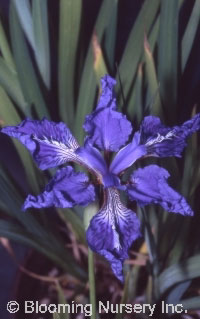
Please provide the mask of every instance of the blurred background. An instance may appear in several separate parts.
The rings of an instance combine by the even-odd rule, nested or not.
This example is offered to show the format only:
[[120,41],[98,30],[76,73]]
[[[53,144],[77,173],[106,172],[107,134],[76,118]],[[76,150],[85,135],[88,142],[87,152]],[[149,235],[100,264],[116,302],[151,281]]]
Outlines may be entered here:
[[[116,90],[119,110],[124,112],[137,130],[143,117],[152,114],[160,117],[165,124],[170,126],[180,124],[199,112],[200,90],[200,0],[145,0],[58,0],[0,0],[0,126],[16,125],[27,116],[37,120],[46,117],[54,121],[62,121],[66,123],[81,144],[84,138],[82,124],[86,115],[90,113],[97,103],[100,87],[100,78],[105,74],[109,74],[118,80]],[[124,286],[113,275],[108,264],[100,256],[94,255],[95,283],[88,282],[88,252],[83,223],[84,210],[81,206],[74,209],[46,209],[38,211],[33,209],[26,213],[20,211],[25,197],[29,194],[39,194],[53,173],[54,169],[43,172],[39,171],[28,152],[17,142],[0,133],[1,150],[0,155],[0,252],[1,260],[0,283],[0,307],[1,318],[15,318],[6,311],[6,300],[17,300],[21,305],[25,299],[49,303],[66,300],[84,304],[91,302],[91,284],[94,299],[116,303],[156,303],[157,307],[154,315],[161,319],[167,316],[160,311],[161,300],[170,303],[181,303],[188,313],[175,315],[169,314],[170,318],[200,318],[200,244],[199,230],[200,220],[200,192],[199,132],[191,137],[181,159],[146,159],[142,164],[158,163],[169,170],[171,175],[170,184],[185,196],[196,214],[192,219],[167,213],[156,206],[149,207],[143,212],[132,203],[126,204],[139,214],[142,225],[142,237],[131,248],[129,261],[125,262],[126,281]],[[109,314],[101,314],[99,318],[130,318],[125,314]],[[15,317],[21,319],[24,315],[23,309]],[[85,318],[80,314],[70,316],[70,318]],[[148,314],[140,314],[138,318],[149,318]],[[26,318],[40,318],[34,313]],[[44,314],[44,318],[51,318],[49,314]],[[63,314],[59,319],[69,318]],[[89,212],[95,207],[88,207]]]

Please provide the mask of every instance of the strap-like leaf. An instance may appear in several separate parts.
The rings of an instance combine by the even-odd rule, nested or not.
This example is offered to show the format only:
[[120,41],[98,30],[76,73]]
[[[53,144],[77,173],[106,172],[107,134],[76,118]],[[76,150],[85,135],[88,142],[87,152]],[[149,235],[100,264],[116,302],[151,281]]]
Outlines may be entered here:
[[33,24],[31,11],[30,2],[29,0],[12,0],[17,12],[20,22],[21,25],[32,47],[35,51],[35,41],[33,28]]
[[162,109],[159,90],[159,85],[157,79],[156,71],[153,57],[150,46],[146,37],[145,38],[144,45],[145,65],[146,68],[145,68],[147,76],[147,79],[149,94],[151,98],[152,99],[153,99],[151,106],[151,114],[158,116],[162,115]]
[[200,301],[200,297],[198,296],[199,297],[195,297],[181,300],[182,309],[185,310],[199,310]]
[[17,75],[15,71],[11,70],[2,57],[0,57],[0,83],[4,89],[5,89],[15,102],[27,116],[29,113],[27,102],[25,100],[19,83]]
[[7,64],[11,69],[11,70],[15,70],[15,63],[14,63],[12,54],[10,50],[9,44],[1,22],[1,19],[0,21],[0,49],[3,57]]
[[106,57],[106,61],[108,62],[109,70],[112,70],[110,71],[114,72],[115,66],[115,51],[116,41],[117,27],[118,9],[118,0],[114,0],[115,4],[114,8],[113,6],[112,18],[110,19],[108,28],[109,32],[106,32],[105,37],[105,44],[104,53]]
[[[151,28],[155,19],[159,7],[160,1],[158,0],[152,0],[150,1],[146,0],[143,5],[131,31],[125,48],[119,67],[120,76],[122,81],[122,85],[125,97],[126,99],[136,74],[138,66],[138,62],[139,62],[143,52],[143,48],[144,32],[148,35]],[[120,96],[120,104],[122,104],[122,100]]]
[[[0,125],[4,126],[7,125],[15,125],[21,122],[21,119],[18,113],[10,99],[5,91],[1,86],[0,89],[0,121],[1,121]],[[33,161],[30,155],[21,143],[13,138],[13,142],[15,146],[26,173],[27,180],[33,191],[37,192],[39,191],[38,184],[35,172],[34,167]]]
[[74,92],[75,79],[76,69],[77,45],[78,45],[79,33],[81,18],[82,0],[60,0],[60,6],[59,13],[60,11],[59,24],[59,105],[60,115],[63,120],[67,123],[70,128],[73,128],[74,110],[75,105]]
[[159,38],[158,45],[158,79],[160,86],[160,90],[161,98],[164,108],[167,110],[169,118],[175,121],[174,114],[177,95],[177,73],[178,65],[177,61],[178,57],[178,13],[179,9],[178,4],[178,0],[171,1],[163,0],[161,3],[160,26]]
[[86,243],[85,232],[83,224],[81,220],[77,214],[76,213],[76,212],[70,209],[57,209],[58,213],[62,220],[66,223],[70,223],[72,227],[74,232],[75,232],[77,239],[82,243]]
[[16,12],[12,1],[10,7],[10,14],[9,19],[10,25],[11,39],[17,71],[20,82],[26,101],[31,105],[33,104],[38,115],[41,118],[45,116],[48,117],[48,113],[39,85],[36,75],[27,46]]
[[186,64],[190,54],[195,36],[199,24],[200,16],[200,1],[198,0],[196,0],[191,14],[182,40],[181,47],[181,62],[182,72],[184,71]]
[[176,264],[173,265],[169,267],[161,273],[158,279],[157,285],[161,296],[168,289],[179,283],[192,279],[199,277],[200,277],[200,266],[199,268],[200,260],[200,255],[196,255],[180,263]]
[[61,319],[58,313],[57,312],[53,314],[53,319]]
[[93,34],[92,40],[92,44],[94,60],[94,68],[97,79],[97,83],[100,83],[100,79],[106,74],[108,74],[108,72],[104,58],[102,50],[96,34]]
[[48,19],[48,15],[47,0],[35,0],[32,2],[33,10],[33,25],[34,29],[35,49],[35,55],[38,66],[39,71],[43,80],[45,84],[48,89],[50,88],[50,53],[49,42]]
[[[58,293],[58,303],[61,304],[66,304],[67,302],[64,292],[62,288],[59,284],[58,282],[56,286]],[[64,319],[69,319],[70,317],[69,313],[68,312],[67,310],[66,313],[64,309],[63,313],[61,309],[61,312],[60,312],[58,317],[55,318]]]
[[128,103],[127,112],[131,119],[134,119],[135,116],[137,120],[139,124],[140,123],[144,114],[143,113],[144,107],[143,109],[142,92],[143,73],[143,65],[141,64],[139,64],[136,78],[133,89],[132,89],[130,97],[130,103]]
[[174,287],[172,289],[167,297],[166,302],[169,303],[178,303],[181,299],[183,295],[190,285],[191,284],[191,280],[187,280],[189,281],[185,281],[180,283]]

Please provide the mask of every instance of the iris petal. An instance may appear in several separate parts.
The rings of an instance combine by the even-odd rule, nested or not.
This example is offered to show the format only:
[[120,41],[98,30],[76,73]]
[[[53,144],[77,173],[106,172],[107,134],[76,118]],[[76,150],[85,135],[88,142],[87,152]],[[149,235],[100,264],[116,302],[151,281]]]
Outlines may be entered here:
[[131,124],[122,113],[116,111],[116,99],[113,88],[116,82],[115,80],[110,77],[111,76],[106,75],[101,79],[102,87],[102,93],[99,100],[96,110],[86,117],[84,124],[84,129],[89,135],[90,144],[94,144],[102,150],[114,151],[118,151],[120,147],[124,145],[128,139],[128,138],[131,133],[132,129]]
[[99,151],[99,150],[92,146],[89,141],[87,138],[84,144],[84,147],[81,147],[76,150],[75,154],[78,155],[80,161],[84,162],[85,166],[87,166],[88,169],[94,172],[97,176],[101,178],[101,176],[105,175],[107,172],[107,166],[105,161],[102,155]]
[[139,229],[140,223],[135,213],[126,207],[121,203],[118,191],[114,188],[107,188],[105,191],[105,201],[102,207],[98,213],[93,217],[88,228],[87,233],[87,240],[89,245],[92,250],[98,253],[103,256],[108,260],[111,265],[113,271],[119,280],[123,281],[123,277],[122,266],[123,262],[128,256],[128,250],[134,240],[139,237],[140,233]]
[[78,148],[75,153],[78,155],[80,161],[83,161],[86,167],[98,177],[99,181],[103,184],[105,188],[111,187],[115,187],[122,190],[125,190],[125,187],[121,185],[120,180],[115,174],[112,174],[109,170],[107,165],[102,155],[99,150],[92,146],[87,138],[85,142],[83,147]]
[[146,155],[146,147],[143,145],[139,145],[140,137],[140,135],[137,131],[134,135],[132,142],[123,148],[117,153],[110,166],[110,171],[115,174],[118,174],[124,170],[129,167],[138,159],[145,155]]
[[116,80],[108,75],[105,75],[105,76],[101,78],[101,82],[102,92],[100,96],[98,104],[96,108],[96,110],[98,110],[108,106],[112,108],[112,109],[116,109],[116,97],[115,93],[113,89],[116,84]]
[[140,128],[141,138],[140,143],[146,146],[148,154],[154,156],[162,157],[175,156],[180,157],[183,150],[186,145],[186,139],[193,133],[200,129],[200,114],[197,114],[196,116],[179,126],[169,127],[164,126],[161,122],[159,118],[154,116],[149,116],[145,117],[142,123]]
[[3,128],[2,132],[10,136],[18,139],[29,150],[40,169],[44,170],[48,168],[57,166],[62,164],[68,161],[72,161],[76,160],[75,151],[79,146],[76,140],[73,136],[70,131],[65,124],[61,122],[57,123],[44,119],[40,121],[35,120],[27,119],[23,121],[17,126],[8,126]]
[[131,182],[127,189],[129,196],[131,200],[136,200],[139,206],[143,206],[149,204],[159,204],[166,210],[170,212],[179,213],[183,215],[188,215],[192,216],[193,212],[183,196],[177,192],[167,184],[167,180],[170,175],[167,170],[156,165],[150,165],[143,168],[140,168],[134,172],[131,176]]
[[75,172],[71,166],[68,166],[57,171],[55,175],[47,185],[44,192],[37,196],[28,195],[23,206],[23,210],[32,207],[37,208],[48,207],[52,207],[50,206],[65,208],[72,207],[76,205],[82,205],[84,206],[95,200],[95,194],[93,185],[90,184],[88,178],[84,173],[80,172]]

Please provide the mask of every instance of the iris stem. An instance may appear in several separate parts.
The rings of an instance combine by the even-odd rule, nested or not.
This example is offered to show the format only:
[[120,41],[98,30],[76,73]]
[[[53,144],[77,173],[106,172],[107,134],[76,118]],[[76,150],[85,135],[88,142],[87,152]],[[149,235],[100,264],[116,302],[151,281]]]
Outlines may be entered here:
[[154,237],[152,233],[151,226],[147,215],[145,210],[143,208],[142,210],[142,214],[144,222],[145,228],[145,238],[149,254],[151,264],[152,263],[154,267],[155,265],[156,262],[157,264],[157,254],[155,242]]
[[95,281],[94,264],[94,255],[92,251],[88,247],[88,265],[89,283],[89,287],[90,303],[92,306],[92,314],[90,318],[92,319],[96,319],[96,296]]
[[149,279],[147,295],[148,299],[152,302],[153,298],[157,298],[158,294],[157,287],[157,279],[159,272],[159,265],[157,255],[157,249],[154,238],[151,228],[150,222],[147,215],[145,210],[143,208],[142,210],[142,214],[144,222],[145,228],[145,239],[147,246],[147,247],[149,254],[150,262],[152,266],[152,270],[153,270],[151,275],[149,275]]
[[[90,303],[92,306],[92,315],[89,317],[92,319],[96,319],[96,296],[95,281],[94,262],[94,255],[92,251],[88,246],[88,266],[89,286],[89,293]],[[93,216],[98,212],[99,208],[97,203],[93,203],[84,209],[84,225],[86,230],[88,229],[90,222]]]

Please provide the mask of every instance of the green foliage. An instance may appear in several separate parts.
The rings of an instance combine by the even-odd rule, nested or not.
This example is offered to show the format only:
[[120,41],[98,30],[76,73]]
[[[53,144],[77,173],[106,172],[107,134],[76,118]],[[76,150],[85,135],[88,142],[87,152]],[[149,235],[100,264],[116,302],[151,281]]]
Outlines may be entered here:
[[73,127],[74,114],[75,104],[75,92],[74,88],[75,84],[76,64],[76,57],[78,49],[78,44],[80,27],[81,19],[81,14],[82,0],[74,0],[68,1],[62,0],[60,1],[59,34],[59,74],[59,101],[60,115],[63,120],[68,124],[70,128]]
[[53,315],[53,319],[61,319],[61,318],[58,313],[54,313]]
[[[89,42],[82,41],[85,19],[83,0],[59,0],[59,20],[53,31],[58,30],[58,36],[53,39],[48,0],[11,0],[9,11],[9,28],[0,21],[0,125],[15,125],[26,117],[41,118],[45,116],[54,120],[54,116],[67,123],[81,144],[84,137],[82,126],[86,114],[90,113],[94,107],[99,89],[99,81],[101,76],[108,72],[113,76],[118,77],[115,65],[115,58],[117,50],[117,29],[119,14],[117,0],[102,0]],[[166,124],[173,124],[188,119],[183,114],[192,115],[197,111],[190,102],[180,107],[179,102],[184,94],[186,100],[193,95],[194,86],[187,84],[191,92],[183,92],[179,89],[184,78],[184,73],[191,62],[195,38],[199,31],[200,11],[200,1],[196,0],[187,16],[187,22],[181,36],[179,31],[180,15],[186,1],[145,0],[131,29],[118,64],[118,70],[122,85],[123,93],[118,83],[117,91],[119,106],[125,108],[136,129],[145,114],[159,115]],[[200,241],[192,240],[191,233],[197,239],[199,234],[194,222],[190,219],[165,213],[154,206],[144,211],[138,211],[143,225],[145,241],[149,256],[148,274],[143,281],[142,288],[147,301],[156,302],[164,300],[183,304],[184,309],[199,309],[200,298],[195,290],[196,295],[190,295],[190,287],[193,287],[194,279],[200,278]],[[35,167],[29,154],[18,142],[13,141],[17,159],[20,164],[21,172],[24,177],[24,188],[19,183],[12,169],[5,163],[0,163],[0,207],[4,217],[0,221],[0,236],[16,241],[35,249],[49,258],[65,272],[76,278],[83,284],[88,280],[87,273],[66,247],[63,238],[49,220],[48,212],[35,212],[23,213],[20,208],[29,188],[30,193],[39,193],[47,178]],[[197,190],[199,186],[200,168],[199,162],[198,139],[193,135],[182,160],[170,160],[163,163],[175,177],[175,185],[181,190],[191,204],[195,213],[199,213]],[[86,246],[84,223],[82,211],[79,207],[73,210],[56,210],[66,226],[70,226],[79,244]],[[127,267],[128,276],[121,299],[122,303],[133,302],[138,295],[138,283],[144,267],[137,265]],[[95,291],[93,254],[89,251],[89,277],[92,295],[91,300],[95,305]],[[58,97],[53,106],[49,102],[54,94]],[[56,80],[52,68],[52,60],[56,65]],[[64,296],[59,285],[59,298],[63,300]],[[63,315],[54,314],[54,319],[63,318]],[[51,53],[50,44],[55,46]],[[100,284],[96,277],[96,287]],[[58,61],[54,60],[57,52]],[[198,215],[195,220],[200,221]],[[122,314],[116,318],[123,318]]]
[[178,11],[179,13],[178,4],[178,0],[173,1],[161,1],[160,26],[159,30],[158,53],[158,80],[160,84],[160,89],[161,97],[165,110],[167,107],[167,112],[171,119],[173,119],[177,97],[177,77],[178,65],[177,61],[178,57]]

